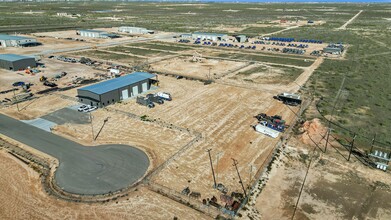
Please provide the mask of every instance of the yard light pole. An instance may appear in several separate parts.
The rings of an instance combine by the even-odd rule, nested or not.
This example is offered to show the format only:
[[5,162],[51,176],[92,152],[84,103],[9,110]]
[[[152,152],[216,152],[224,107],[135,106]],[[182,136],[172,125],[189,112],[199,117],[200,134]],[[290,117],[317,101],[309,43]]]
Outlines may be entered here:
[[93,119],[91,111],[89,112],[91,125],[92,138],[93,142],[95,139],[94,139],[93,124]]
[[18,100],[16,98],[15,90],[13,90],[14,96],[14,100],[15,100],[18,112],[20,111],[18,103]]
[[248,188],[250,188],[252,177],[252,170],[253,166],[254,165],[250,164],[249,178],[249,184]]

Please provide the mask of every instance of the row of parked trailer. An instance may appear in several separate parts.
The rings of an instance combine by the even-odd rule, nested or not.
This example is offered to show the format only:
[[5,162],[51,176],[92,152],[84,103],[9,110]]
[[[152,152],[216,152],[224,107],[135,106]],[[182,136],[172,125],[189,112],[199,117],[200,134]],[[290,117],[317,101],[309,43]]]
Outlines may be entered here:
[[287,127],[285,120],[282,120],[282,117],[278,115],[270,116],[264,113],[257,114],[259,115],[254,116],[258,121],[258,123],[254,126],[253,126],[256,131],[264,134],[273,138],[277,138],[280,132],[284,132]]
[[282,52],[284,53],[291,54],[297,54],[302,55],[307,51],[302,49],[287,48],[283,48]]
[[[274,37],[263,37],[261,38],[262,40],[271,41],[288,42],[291,43],[291,42],[295,42],[295,38],[290,38]],[[296,42],[309,43],[321,44],[324,42],[320,40],[310,39],[301,39],[296,41]]]
[[262,40],[273,41],[288,42],[293,42],[296,40],[293,38],[289,38],[273,37],[263,37]]

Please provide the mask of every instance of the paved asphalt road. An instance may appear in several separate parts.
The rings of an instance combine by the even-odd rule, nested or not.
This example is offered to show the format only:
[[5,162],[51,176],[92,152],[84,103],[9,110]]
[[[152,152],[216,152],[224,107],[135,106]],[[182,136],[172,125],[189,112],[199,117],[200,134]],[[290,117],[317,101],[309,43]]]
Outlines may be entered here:
[[0,114],[0,133],[50,155],[57,158],[60,162],[59,168],[56,170],[55,179],[58,185],[66,191],[71,193],[88,195],[109,193],[126,187],[140,179],[145,173],[149,166],[149,160],[146,154],[142,151],[136,148],[125,145],[104,145],[96,147],[87,147],[17,120],[4,115]]

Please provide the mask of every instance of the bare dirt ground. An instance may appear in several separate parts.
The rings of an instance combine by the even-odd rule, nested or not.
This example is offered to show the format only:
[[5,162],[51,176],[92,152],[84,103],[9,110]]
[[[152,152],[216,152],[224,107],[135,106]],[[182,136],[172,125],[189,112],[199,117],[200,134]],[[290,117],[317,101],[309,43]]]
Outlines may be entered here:
[[[350,162],[346,161],[335,149],[331,148],[325,153],[314,147],[313,141],[323,147],[325,143],[323,136],[327,130],[315,119],[314,121],[305,123],[304,128],[305,133],[290,140],[280,156],[273,165],[271,171],[266,179],[266,185],[262,190],[258,197],[247,210],[243,211],[242,214],[252,219],[291,219],[293,214],[300,190],[310,159],[313,158],[302,192],[294,219],[324,219],[333,215],[333,219],[389,219],[391,215],[389,208],[391,204],[388,198],[391,196],[391,178],[382,171],[370,168],[365,166],[353,157]],[[348,152],[339,148],[342,154],[347,156]]]
[[[43,44],[43,45],[32,47],[14,47],[0,48],[0,52],[3,53],[25,54],[34,54],[39,53],[43,51],[57,49],[62,49],[78,47],[87,46],[91,46],[90,42],[85,42],[70,40],[61,39],[57,39],[53,37],[35,37],[38,36],[42,36],[40,35],[36,34],[32,36],[26,36],[28,37],[32,37],[36,38],[37,41]],[[46,35],[41,35],[44,36]]]
[[[212,189],[213,181],[206,149],[212,148],[213,163],[217,165],[216,156],[220,153],[217,171],[218,175],[218,181],[227,186],[230,191],[241,191],[237,175],[232,164],[231,157],[239,160],[239,169],[243,174],[242,178],[246,186],[250,182],[249,164],[253,165],[253,176],[256,170],[265,163],[265,159],[273,149],[278,140],[267,137],[254,131],[251,127],[257,121],[252,117],[261,112],[265,112],[269,114],[280,114],[287,120],[288,124],[291,123],[294,114],[282,104],[272,99],[272,94],[236,87],[217,84],[205,85],[199,82],[186,80],[178,80],[172,77],[158,76],[162,86],[159,90],[171,93],[174,100],[148,110],[131,101],[123,105],[114,105],[113,108],[138,114],[146,114],[152,118],[157,118],[202,134],[204,138],[172,161],[168,167],[164,169],[153,178],[153,182],[163,185],[179,192],[188,185],[191,190],[200,192],[203,198],[213,195],[219,196],[219,192]],[[213,98],[213,101],[207,101]]]
[[[0,85],[1,91],[7,90],[15,88],[11,85],[15,82],[20,81],[33,84],[30,88],[30,92],[35,93],[34,97],[38,97],[45,96],[45,98],[35,99],[18,104],[23,111],[17,112],[16,110],[16,106],[9,107],[3,110],[4,112],[20,119],[30,119],[41,116],[53,110],[57,110],[62,107],[73,103],[69,100],[60,99],[58,96],[42,95],[35,94],[36,92],[51,88],[46,86],[39,80],[41,76],[45,76],[51,81],[55,83],[60,87],[66,87],[72,84],[75,79],[81,77],[79,78],[87,79],[96,78],[96,73],[103,74],[107,74],[107,72],[102,70],[94,69],[90,66],[88,66],[78,63],[69,63],[53,59],[43,58],[42,61],[46,66],[45,68],[36,68],[42,71],[34,75],[25,73],[24,71],[11,71],[0,69]],[[4,100],[6,98],[11,99],[14,95],[13,91],[5,94],[0,94],[0,100]],[[72,97],[76,97],[76,89],[64,92],[59,92],[56,94],[65,94],[72,93]],[[65,71],[67,75],[59,79],[51,80],[57,75]],[[25,93],[19,86],[19,90],[15,91],[15,95]]]
[[[253,116],[262,112],[272,115],[279,114],[291,125],[298,107],[289,108],[272,98],[276,91],[263,88],[258,84],[256,89],[248,88],[244,85],[226,85],[220,82],[207,85],[200,82],[159,75],[160,84],[156,91],[170,92],[174,100],[150,109],[137,104],[132,99],[92,112],[93,120],[93,130],[90,125],[66,124],[54,127],[53,132],[86,145],[93,145],[109,143],[129,144],[146,151],[151,160],[151,170],[161,164],[193,140],[196,134],[201,134],[202,138],[189,148],[173,158],[162,170],[151,177],[152,184],[158,184],[178,192],[188,186],[193,191],[202,193],[199,200],[213,195],[219,198],[220,192],[212,188],[213,180],[206,149],[212,149],[212,156],[218,183],[223,183],[232,192],[242,192],[235,169],[232,165],[232,157],[239,161],[238,167],[245,186],[250,185],[257,170],[265,167],[266,161],[279,139],[273,139],[257,132],[250,126],[257,123]],[[117,204],[89,205],[82,205],[55,200],[49,197],[43,192],[33,171],[13,165],[3,165],[3,169],[9,169],[9,178],[1,179],[0,184],[8,187],[10,204],[15,204],[12,209],[0,209],[0,215],[8,216],[20,209],[30,209],[25,215],[29,218],[35,218],[42,213],[49,218],[56,218],[60,214],[49,210],[55,210],[62,206],[60,215],[71,218],[109,218],[116,217],[125,219],[130,217],[169,219],[174,215],[179,217],[201,219],[206,218],[193,210],[187,211],[188,207],[183,207],[175,202],[152,192],[142,187]],[[219,75],[243,66],[245,62],[223,61],[203,58],[201,62],[191,62],[192,57],[187,58],[175,58],[152,64],[152,68],[158,71],[205,78],[210,69],[211,75]],[[15,106],[0,109],[0,111],[19,119],[32,119],[71,105],[75,105],[76,88],[63,92],[56,92],[51,95],[45,95],[35,100],[23,102],[29,106],[20,112],[15,111]],[[97,71],[81,64],[72,64],[59,61],[44,59],[47,68],[43,74],[51,76],[65,70],[69,75],[57,82],[64,86],[76,76],[92,76]],[[7,75],[12,73],[5,72],[0,74],[6,81],[0,81],[7,85],[18,80],[27,81],[25,77],[31,77],[31,81],[36,83],[41,73],[35,76]],[[2,164],[12,164],[12,158],[0,160],[0,170]],[[94,143],[92,140],[92,129],[96,136],[101,128],[101,132]],[[312,73],[314,68],[310,66],[305,76]],[[24,179],[16,185],[10,184],[17,179]],[[303,76],[299,82],[303,82],[307,79]],[[280,89],[277,85],[269,85],[269,89],[275,86]],[[141,121],[142,116],[148,120]],[[15,215],[23,215],[21,211]],[[107,124],[102,123],[107,118]],[[30,208],[37,205],[37,209]],[[23,173],[16,175],[11,173]]]
[[[290,81],[290,77],[288,77],[290,70],[275,66],[272,66],[264,64],[254,64],[235,72],[231,73],[226,76],[222,78],[225,82],[228,82],[236,84],[251,84],[255,85],[264,84],[271,85],[269,84],[275,85],[282,84],[287,85]],[[246,71],[252,71],[254,69],[254,73],[246,74]],[[296,70],[300,72],[300,69]]]
[[0,194],[1,198],[0,203],[0,215],[4,220],[13,219],[114,219],[172,219],[176,217],[180,219],[208,219],[208,217],[188,207],[141,187],[134,191],[130,192],[128,197],[105,203],[89,204],[74,203],[56,199],[44,193],[37,173],[28,166],[4,151],[0,150],[0,174],[1,172],[0,185],[1,189]]
[[[61,39],[66,38],[76,38],[85,40],[85,42],[94,43],[103,43],[120,41],[132,39],[133,39],[138,37],[126,36],[125,35],[120,38],[108,39],[99,38],[81,37],[82,36],[76,34],[76,30],[68,30],[66,31],[47,32],[37,33],[33,34],[36,36],[44,36],[48,37]],[[108,28],[92,29],[95,30],[99,30],[109,32],[118,32],[118,28],[114,27],[112,28]],[[143,37],[154,36],[152,35],[143,35]]]
[[189,56],[187,57],[177,57],[152,64],[152,70],[157,70],[163,72],[199,78],[208,79],[209,72],[213,76],[218,76],[222,74],[233,70],[245,64],[244,62],[226,61],[210,59],[201,58],[201,61],[195,62],[193,61],[193,57]]

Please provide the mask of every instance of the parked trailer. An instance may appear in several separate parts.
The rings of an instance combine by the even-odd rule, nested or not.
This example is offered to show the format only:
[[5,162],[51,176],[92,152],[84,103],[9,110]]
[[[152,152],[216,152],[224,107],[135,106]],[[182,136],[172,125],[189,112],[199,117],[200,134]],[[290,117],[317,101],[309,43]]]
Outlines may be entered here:
[[159,92],[154,95],[157,96],[165,100],[170,101],[172,100],[172,98],[170,94],[165,92]]
[[276,96],[272,97],[280,101],[283,101],[284,104],[289,105],[296,106],[301,104],[302,102],[300,95],[296,94],[288,93],[281,93]]
[[136,98],[136,103],[140,104],[141,105],[148,106],[146,107],[151,108],[155,107],[154,103],[151,101],[146,97],[144,97],[140,96]]
[[279,132],[268,127],[262,124],[257,124],[254,128],[256,131],[271,137],[273,138],[277,138],[279,134]]

